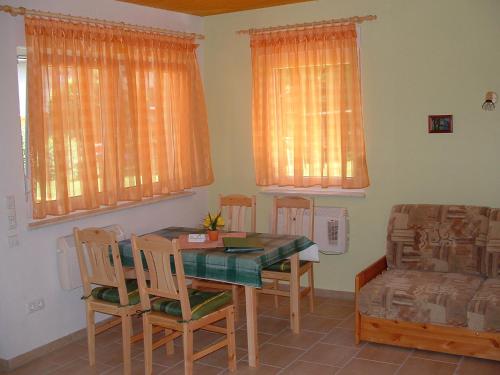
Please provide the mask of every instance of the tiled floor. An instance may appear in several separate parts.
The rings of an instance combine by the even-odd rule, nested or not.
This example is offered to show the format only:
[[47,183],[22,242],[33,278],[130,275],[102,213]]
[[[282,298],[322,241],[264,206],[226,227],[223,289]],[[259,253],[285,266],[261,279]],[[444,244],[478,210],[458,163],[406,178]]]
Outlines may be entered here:
[[[287,300],[283,299],[279,309],[274,309],[272,299],[262,295],[259,300],[259,335],[261,366],[257,369],[249,369],[246,358],[246,341],[245,318],[241,316],[236,330],[238,366],[237,374],[294,374],[383,375],[387,374],[410,375],[421,375],[425,374],[438,375],[500,375],[500,362],[490,361],[416,350],[410,350],[388,346],[364,343],[358,346],[354,345],[353,330],[354,324],[353,303],[349,301],[318,297],[314,314],[308,313],[307,300],[303,300],[302,332],[298,335],[293,335],[289,329]],[[50,354],[9,374],[34,374],[38,375],[51,374],[122,374],[121,334],[120,327],[116,327],[112,330],[97,336],[97,366],[92,370],[88,365],[85,339]],[[177,338],[175,355],[167,356],[163,347],[154,352],[154,374],[183,374],[182,341]],[[194,374],[227,374],[227,361],[225,348],[196,362]],[[144,370],[142,341],[133,345],[133,374],[143,374]],[[200,349],[205,345],[219,339],[216,333],[200,332],[195,335],[195,349]],[[136,328],[140,330],[140,320],[136,320]]]

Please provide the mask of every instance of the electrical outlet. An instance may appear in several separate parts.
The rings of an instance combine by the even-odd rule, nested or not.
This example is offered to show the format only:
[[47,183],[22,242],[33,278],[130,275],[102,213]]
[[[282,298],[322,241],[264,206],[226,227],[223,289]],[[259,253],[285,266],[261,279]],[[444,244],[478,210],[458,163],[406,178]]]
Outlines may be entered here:
[[15,210],[15,196],[13,195],[9,195],[5,197],[6,208],[9,210]]
[[41,299],[34,300],[28,303],[27,306],[27,310],[28,314],[34,313],[34,312],[42,310],[45,306],[44,300],[43,298],[39,298]]
[[8,218],[8,228],[9,230],[13,230],[16,229],[17,225],[17,220],[16,216],[15,211],[13,211],[9,213]]
[[20,245],[18,236],[17,234],[13,234],[8,236],[8,247],[11,248],[17,247]]

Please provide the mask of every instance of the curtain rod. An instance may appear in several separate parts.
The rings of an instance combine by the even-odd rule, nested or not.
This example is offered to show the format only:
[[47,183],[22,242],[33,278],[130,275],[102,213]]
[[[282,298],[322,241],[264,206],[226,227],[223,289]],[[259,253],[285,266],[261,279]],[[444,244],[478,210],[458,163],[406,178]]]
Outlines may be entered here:
[[324,26],[337,24],[354,23],[361,23],[365,21],[371,21],[377,19],[377,15],[369,15],[365,16],[357,16],[346,18],[341,18],[307,23],[303,23],[288,25],[277,26],[261,28],[254,28],[243,30],[237,31],[237,34],[252,34],[267,33],[277,31],[312,28],[318,26]]
[[14,16],[22,15],[23,16],[32,16],[53,19],[60,19],[70,21],[81,22],[91,24],[113,26],[131,30],[149,32],[167,35],[175,37],[184,38],[204,39],[206,37],[200,34],[184,32],[174,30],[151,27],[137,25],[125,23],[85,17],[81,17],[57,13],[48,12],[24,8],[25,7],[15,7],[7,5],[0,5],[0,11],[6,12]]

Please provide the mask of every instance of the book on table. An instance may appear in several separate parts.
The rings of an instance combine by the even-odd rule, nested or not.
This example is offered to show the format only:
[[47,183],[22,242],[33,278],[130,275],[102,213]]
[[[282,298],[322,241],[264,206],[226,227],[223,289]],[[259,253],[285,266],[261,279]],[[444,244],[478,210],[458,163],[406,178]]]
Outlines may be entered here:
[[250,238],[244,238],[224,237],[223,242],[225,249],[224,251],[228,253],[244,253],[264,251],[263,245],[258,239]]

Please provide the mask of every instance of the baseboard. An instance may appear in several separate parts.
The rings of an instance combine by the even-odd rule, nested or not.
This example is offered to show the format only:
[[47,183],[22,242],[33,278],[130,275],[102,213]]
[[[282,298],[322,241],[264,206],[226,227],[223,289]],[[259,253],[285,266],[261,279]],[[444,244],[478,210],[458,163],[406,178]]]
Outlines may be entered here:
[[9,361],[4,359],[0,358],[0,373],[5,372],[9,370]]
[[[81,329],[61,338],[55,340],[39,347],[8,360],[4,359],[0,359],[0,370],[5,371],[12,371],[34,360],[44,356],[52,352],[79,340],[86,338],[86,328]],[[104,323],[113,318],[102,320],[99,324]]]
[[[315,295],[319,297],[331,298],[349,301],[355,301],[355,292],[330,290],[328,289],[314,288]],[[284,284],[280,284],[280,289],[285,290],[289,290],[289,283]],[[307,283],[300,286],[303,287],[307,286]],[[267,283],[266,285],[271,285],[271,283]]]
[[333,298],[338,299],[352,301],[356,300],[355,299],[355,292],[330,290],[326,289],[315,288],[314,292],[316,296],[321,297]]

